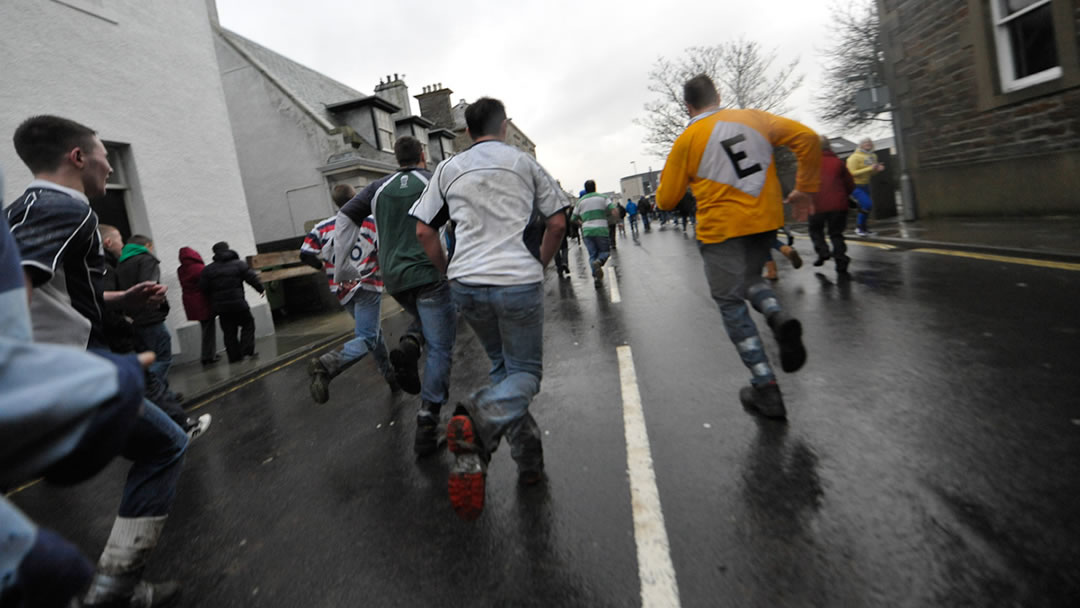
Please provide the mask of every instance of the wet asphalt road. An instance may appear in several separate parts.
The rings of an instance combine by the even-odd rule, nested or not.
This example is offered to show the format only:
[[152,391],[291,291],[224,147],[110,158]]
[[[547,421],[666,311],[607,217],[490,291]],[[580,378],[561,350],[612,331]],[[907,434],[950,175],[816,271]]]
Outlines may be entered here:
[[[786,307],[803,320],[810,357],[805,369],[779,378],[790,411],[788,425],[758,420],[742,411],[736,393],[747,377],[708,297],[694,240],[668,228],[621,242],[612,262],[622,302],[592,287],[582,249],[571,243],[573,278],[546,277],[545,378],[532,410],[544,432],[548,482],[534,488],[519,488],[507,449],[496,454],[490,471],[487,509],[474,524],[456,520],[445,494],[449,455],[417,461],[412,453],[414,396],[392,397],[367,360],[334,381],[330,403],[317,407],[309,401],[303,361],[287,366],[200,408],[214,415],[212,431],[192,445],[173,517],[147,574],[152,578],[176,577],[186,584],[182,606],[638,606],[641,602],[615,346],[632,347],[681,606],[1073,606],[1080,595],[1080,365],[1077,355],[1080,275],[1071,271],[852,245],[852,280],[839,282],[830,267],[793,270],[782,260],[777,292]],[[61,531],[96,558],[108,534],[126,468],[121,462],[76,490],[34,485],[13,499],[40,522]],[[483,384],[488,362],[470,330],[462,325],[454,357],[452,400]],[[390,319],[387,331],[401,331],[401,319]],[[796,244],[809,259],[809,243]]]

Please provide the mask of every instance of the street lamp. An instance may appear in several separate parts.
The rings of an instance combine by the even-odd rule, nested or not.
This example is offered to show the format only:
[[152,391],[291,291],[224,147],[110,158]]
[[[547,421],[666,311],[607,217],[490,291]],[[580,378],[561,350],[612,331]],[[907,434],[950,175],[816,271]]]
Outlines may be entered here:
[[634,174],[637,174],[636,163],[636,161],[630,161],[631,166],[632,164]]

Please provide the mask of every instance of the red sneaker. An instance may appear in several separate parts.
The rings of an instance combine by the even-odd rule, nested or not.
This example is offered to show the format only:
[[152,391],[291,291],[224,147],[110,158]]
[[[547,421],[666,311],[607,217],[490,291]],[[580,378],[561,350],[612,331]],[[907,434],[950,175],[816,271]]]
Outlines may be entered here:
[[447,427],[447,447],[456,457],[449,476],[448,489],[450,501],[459,518],[468,521],[476,520],[484,509],[485,491],[486,463],[474,432],[472,421],[468,415],[455,415],[450,420]]

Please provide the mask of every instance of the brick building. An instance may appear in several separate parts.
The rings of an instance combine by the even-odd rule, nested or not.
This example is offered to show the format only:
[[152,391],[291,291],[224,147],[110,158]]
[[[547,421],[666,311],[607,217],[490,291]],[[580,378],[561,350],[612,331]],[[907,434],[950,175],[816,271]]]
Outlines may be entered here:
[[1080,28],[1080,0],[878,0],[889,84],[900,113],[902,138],[921,216],[1080,213],[1080,96],[1080,58],[1077,51]]

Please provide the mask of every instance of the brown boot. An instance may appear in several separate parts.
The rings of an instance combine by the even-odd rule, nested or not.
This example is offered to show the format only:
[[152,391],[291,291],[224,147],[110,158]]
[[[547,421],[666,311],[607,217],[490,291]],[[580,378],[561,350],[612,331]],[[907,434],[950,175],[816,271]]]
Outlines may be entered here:
[[795,269],[797,269],[801,267],[803,263],[799,253],[792,246],[781,246],[780,251],[790,262]]
[[764,278],[771,280],[777,280],[778,278],[777,267],[775,261],[770,260],[765,263],[765,273]]

